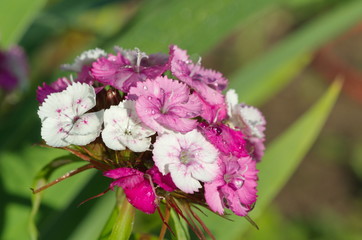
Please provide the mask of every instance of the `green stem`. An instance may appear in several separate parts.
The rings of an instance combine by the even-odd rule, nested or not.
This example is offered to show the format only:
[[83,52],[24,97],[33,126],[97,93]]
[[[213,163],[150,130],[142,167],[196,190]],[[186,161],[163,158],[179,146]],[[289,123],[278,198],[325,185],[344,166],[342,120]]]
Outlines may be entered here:
[[128,240],[131,235],[132,230],[134,222],[135,208],[129,203],[124,194],[122,188],[118,188],[116,194],[116,203],[114,209],[111,214],[99,238],[101,240]]

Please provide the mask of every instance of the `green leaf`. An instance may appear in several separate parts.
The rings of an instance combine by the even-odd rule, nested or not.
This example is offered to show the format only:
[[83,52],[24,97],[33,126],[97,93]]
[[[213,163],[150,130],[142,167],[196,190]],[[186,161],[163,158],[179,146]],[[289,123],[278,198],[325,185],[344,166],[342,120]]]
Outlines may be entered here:
[[47,0],[1,0],[0,3],[0,47],[6,48],[13,44],[17,43],[38,12],[43,6]]
[[[32,204],[31,201],[32,193],[30,189],[34,180],[35,175],[42,167],[53,159],[64,155],[64,150],[45,148],[34,146],[28,146],[23,148],[19,147],[16,151],[1,151],[0,156],[0,193],[1,197],[0,212],[0,216],[6,216],[6,220],[0,226],[0,239],[29,239],[29,233],[27,230],[29,227],[29,217],[31,213]],[[40,232],[43,232],[43,227],[44,223],[48,224],[49,222],[54,220],[54,213],[59,213],[62,208],[71,202],[74,195],[80,191],[89,178],[91,171],[73,177],[44,191],[42,198],[42,202],[38,216]],[[69,171],[77,167],[83,163],[75,163],[55,171],[53,176],[60,176]],[[80,202],[86,198],[86,196],[75,204],[73,208]]]
[[[49,163],[40,170],[36,175],[34,180],[33,189],[35,190],[47,184],[50,177],[53,172],[57,169],[63,166],[71,163],[78,162],[81,160],[73,155],[68,155],[66,156],[58,157]],[[36,193],[32,195],[32,207],[29,220],[29,231],[31,238],[31,239],[35,240],[38,239],[38,231],[36,225],[36,216],[38,212],[41,202],[42,197],[42,193]]]
[[150,0],[146,1],[140,12],[127,28],[121,33],[120,38],[107,44],[108,46],[119,45],[125,48],[133,48],[137,47],[147,52],[156,52],[160,51],[164,52],[168,51],[167,47],[171,44],[176,44],[192,53],[203,53],[213,47],[239,25],[244,20],[275,2],[268,0],[257,0],[251,1],[229,0],[218,1],[200,0],[196,1],[192,0],[186,0],[182,1],[174,0],[167,1],[163,0]]
[[275,141],[268,147],[268,150],[258,167],[260,171],[259,178],[260,179],[258,188],[259,192],[260,200],[257,207],[251,216],[259,215],[266,206],[275,196],[285,184],[314,143],[326,120],[339,94],[341,87],[341,81],[336,80],[330,87],[324,96],[306,113]]
[[117,196],[115,208],[111,214],[109,219],[104,227],[99,239],[104,240],[128,240],[131,235],[134,223],[135,209],[128,201],[124,194],[122,189],[118,188],[117,191]]
[[[328,116],[337,98],[341,88],[341,82],[337,81],[328,89],[326,93],[315,105],[290,127],[278,138],[268,146],[262,161],[258,166],[259,171],[258,200],[254,210],[250,214],[251,218],[256,218],[260,215],[275,196],[285,184],[293,173],[300,162],[314,143]],[[227,221],[218,216],[211,215],[203,220],[214,234],[217,239],[240,239],[240,237],[250,225],[245,219],[235,216],[229,217],[234,221]]]
[[308,63],[313,52],[327,41],[333,38],[350,27],[357,22],[362,19],[362,1],[353,1],[341,4],[338,8],[332,10],[325,15],[314,20],[308,25],[289,36],[270,51],[232,75],[229,88],[234,88],[238,93],[241,101],[251,105],[260,105],[273,95],[296,76]]
[[186,240],[190,239],[190,235],[189,233],[188,226],[185,220],[179,217],[179,216],[172,208],[171,210],[171,227],[175,234],[175,236],[172,236],[172,239],[182,239]]

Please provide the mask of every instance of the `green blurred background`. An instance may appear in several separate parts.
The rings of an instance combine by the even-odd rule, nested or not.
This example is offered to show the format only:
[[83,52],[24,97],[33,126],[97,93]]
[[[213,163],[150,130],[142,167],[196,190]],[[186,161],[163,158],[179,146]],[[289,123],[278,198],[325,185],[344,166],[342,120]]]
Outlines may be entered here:
[[[57,77],[69,74],[59,70],[59,64],[70,62],[85,49],[99,47],[111,51],[115,44],[128,49],[136,47],[148,53],[159,52],[167,53],[169,44],[178,44],[196,58],[202,56],[203,65],[218,70],[230,79],[231,86],[237,90],[240,100],[248,104],[260,107],[267,120],[267,154],[260,166],[261,174],[259,200],[251,216],[257,223],[260,230],[253,228],[243,219],[230,223],[215,216],[206,221],[217,239],[362,239],[362,110],[362,0],[253,0],[198,1],[154,0],[143,1],[119,0],[0,0],[0,47],[4,50],[15,44],[21,45],[28,55],[30,74],[28,87],[10,93],[1,91],[0,134],[0,239],[30,239],[30,233],[35,231],[28,219],[34,219],[40,231],[40,239],[96,239],[114,204],[113,193],[78,207],[81,201],[104,190],[109,182],[94,172],[83,173],[45,191],[42,196],[43,202],[35,218],[31,213],[33,179],[39,170],[54,158],[64,155],[63,151],[42,148],[33,144],[40,142],[40,122],[36,115],[35,88],[43,82],[53,82]],[[344,79],[343,89],[324,126],[323,122],[334,102],[333,95],[324,108],[321,104],[313,112],[308,111],[324,94],[337,76]],[[157,217],[138,215],[133,232],[158,234],[161,222]],[[51,180],[78,166],[74,164],[54,171]],[[313,125],[301,120],[310,118],[320,120]],[[133,239],[152,239],[144,238],[133,235]]]

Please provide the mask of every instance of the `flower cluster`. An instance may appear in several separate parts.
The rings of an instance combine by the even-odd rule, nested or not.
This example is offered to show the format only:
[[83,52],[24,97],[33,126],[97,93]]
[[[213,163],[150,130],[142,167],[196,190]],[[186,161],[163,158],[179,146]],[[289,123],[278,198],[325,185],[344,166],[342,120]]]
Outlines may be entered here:
[[172,44],[168,54],[155,54],[147,55],[139,50],[126,50],[116,47],[114,55],[99,49],[87,51],[75,59],[73,64],[63,65],[63,69],[74,72],[75,77],[61,78],[49,85],[44,83],[37,91],[37,98],[40,104],[38,114],[42,123],[41,134],[47,145],[66,149],[81,156],[87,155],[96,168],[104,172],[104,176],[114,179],[109,188],[122,187],[129,202],[136,208],[148,214],[154,213],[162,202],[172,207],[183,216],[175,202],[197,203],[204,206],[219,214],[224,214],[224,208],[231,209],[236,215],[246,216],[253,207],[257,197],[257,173],[256,164],[262,157],[264,150],[264,141],[265,119],[256,108],[238,103],[238,97],[234,90],[229,90],[224,96],[223,91],[227,86],[228,81],[221,73],[202,67],[200,61],[193,64],[186,51]]

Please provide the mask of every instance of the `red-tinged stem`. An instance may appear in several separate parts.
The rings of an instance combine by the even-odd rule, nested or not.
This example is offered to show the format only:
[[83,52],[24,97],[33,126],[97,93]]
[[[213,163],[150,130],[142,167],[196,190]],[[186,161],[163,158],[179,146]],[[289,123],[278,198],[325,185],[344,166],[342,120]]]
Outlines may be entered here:
[[194,227],[198,227],[191,224],[191,223],[185,216],[182,211],[172,197],[170,197],[169,199],[168,197],[168,202],[170,205],[176,212],[178,214],[185,220],[188,225],[192,230],[199,238],[200,239],[201,239],[198,234],[197,229]]
[[206,233],[214,240],[216,240],[212,233],[211,232],[204,223],[199,217],[198,215],[194,213],[194,211],[190,208],[192,207],[188,206],[187,207],[193,216],[200,224]]
[[[170,208],[167,204],[165,214],[165,218],[161,220],[163,220],[163,224],[160,232],[159,239],[159,240],[163,240],[167,229],[171,229],[170,228],[168,224],[168,223],[170,216]],[[158,207],[158,211],[160,211],[159,209]]]
[[71,171],[49,183],[45,185],[44,186],[37,189],[36,190],[32,189],[33,193],[34,194],[38,193],[60,182],[68,178],[86,170],[93,168],[95,168],[94,165],[90,164],[88,164],[81,167]]
[[90,150],[83,146],[80,147],[90,156],[95,159],[100,160],[99,157],[98,157],[91,152]]
[[90,157],[70,148],[64,147],[63,149],[67,150],[68,151],[82,159],[91,163],[96,168],[102,171],[105,171],[111,169],[108,165],[105,164],[91,159]]
[[107,188],[106,190],[98,194],[87,199],[83,201],[79,204],[78,203],[78,207],[86,202],[88,202],[88,201],[93,199],[96,198],[97,198],[104,195],[105,194],[110,190],[111,190],[111,188]]
[[199,226],[195,223],[190,213],[190,209],[187,204],[189,203],[187,203],[182,206],[184,209],[186,213],[186,214],[190,220],[196,230],[197,231],[194,231],[196,235],[197,235],[200,240],[206,240],[206,239],[202,231]]

